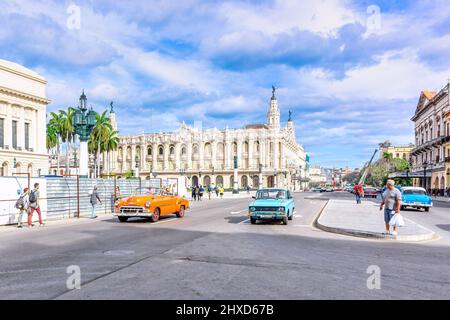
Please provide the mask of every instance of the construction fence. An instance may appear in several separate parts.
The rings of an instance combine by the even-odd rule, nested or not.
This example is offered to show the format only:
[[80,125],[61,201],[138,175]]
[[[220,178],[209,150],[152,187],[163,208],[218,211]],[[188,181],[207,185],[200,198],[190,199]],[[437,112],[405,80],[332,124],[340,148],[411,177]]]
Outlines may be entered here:
[[[169,185],[170,181],[162,179],[152,179],[148,180],[134,179],[101,179],[79,178],[75,176],[73,177],[48,177],[44,178],[6,177],[0,177],[0,225],[12,224],[17,223],[19,210],[15,208],[15,204],[19,196],[20,191],[29,185],[32,190],[35,182],[40,183],[40,203],[43,219],[53,219],[81,217],[90,215],[92,208],[89,198],[95,184],[97,187],[97,191],[101,201],[97,203],[96,212],[99,213],[111,214],[114,208],[115,196],[115,190],[117,186],[121,197],[126,197],[131,195],[145,193],[145,189],[152,188],[158,189]],[[22,218],[25,222],[26,217]]]

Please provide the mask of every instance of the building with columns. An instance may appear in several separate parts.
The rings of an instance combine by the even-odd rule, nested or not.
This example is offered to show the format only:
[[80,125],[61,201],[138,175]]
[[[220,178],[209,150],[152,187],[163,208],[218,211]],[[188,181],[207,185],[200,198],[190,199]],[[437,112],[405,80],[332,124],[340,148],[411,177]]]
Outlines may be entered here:
[[415,114],[411,120],[415,122],[415,142],[416,146],[412,151],[413,169],[409,176],[414,177],[414,184],[425,188],[434,194],[444,195],[446,189],[450,188],[450,172],[447,170],[450,159],[447,147],[450,140],[450,132],[449,119],[448,115],[450,111],[450,94],[449,96],[450,83],[438,92],[424,91],[421,93]]
[[46,98],[46,80],[35,72],[15,63],[0,59],[0,176],[10,176],[14,173],[31,173],[32,175],[47,174],[48,170],[48,157],[46,147],[46,107],[50,101]]
[[[239,129],[224,129],[220,130],[216,128],[204,129],[195,128],[182,123],[179,129],[173,132],[128,135],[120,137],[120,142],[118,150],[111,153],[111,164],[110,171],[120,178],[131,172],[145,179],[156,177],[165,178],[174,178],[182,175],[186,176],[188,185],[218,185],[228,189],[233,187],[234,156],[237,156],[238,178],[238,188],[279,187],[288,187],[294,190],[304,189],[307,185],[309,160],[303,146],[298,143],[296,138],[294,122],[289,111],[289,118],[285,126],[281,126],[278,102],[274,90],[270,101],[267,116],[267,124],[251,124]],[[116,124],[115,113],[110,113],[112,123]]]

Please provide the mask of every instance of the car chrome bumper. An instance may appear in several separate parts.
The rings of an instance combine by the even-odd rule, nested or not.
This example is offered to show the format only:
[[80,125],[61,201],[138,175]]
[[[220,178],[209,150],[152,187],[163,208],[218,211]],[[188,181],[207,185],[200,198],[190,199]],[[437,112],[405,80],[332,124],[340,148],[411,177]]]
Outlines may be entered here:
[[257,219],[281,219],[287,217],[287,213],[285,212],[251,212],[250,214],[249,212],[249,217]]

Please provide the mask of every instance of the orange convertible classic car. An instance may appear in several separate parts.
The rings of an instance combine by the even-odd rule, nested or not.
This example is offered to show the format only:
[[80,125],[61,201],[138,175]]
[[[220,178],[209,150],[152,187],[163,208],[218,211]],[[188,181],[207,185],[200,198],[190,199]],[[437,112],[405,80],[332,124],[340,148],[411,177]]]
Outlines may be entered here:
[[182,218],[189,207],[189,201],[185,198],[150,189],[146,189],[145,193],[120,199],[115,202],[114,215],[117,216],[120,222],[126,222],[131,217],[138,217],[149,218],[154,222],[158,221],[160,217],[172,214],[176,214],[177,217]]

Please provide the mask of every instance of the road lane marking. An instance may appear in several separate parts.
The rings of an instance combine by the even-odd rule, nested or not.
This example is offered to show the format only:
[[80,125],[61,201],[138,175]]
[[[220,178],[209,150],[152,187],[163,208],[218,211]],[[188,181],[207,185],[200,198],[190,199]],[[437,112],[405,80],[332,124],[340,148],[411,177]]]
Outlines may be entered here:
[[294,214],[295,219],[296,218],[299,218],[304,217],[302,215]]
[[250,219],[245,219],[247,220],[244,220],[238,223],[239,224],[249,224]]
[[242,213],[247,212],[247,209],[243,209],[245,210],[235,211],[230,212],[231,215],[234,215]]
[[176,217],[172,218],[169,218],[157,221],[158,222],[151,223],[154,225],[168,222],[176,220],[178,220],[178,218],[174,218]]
[[304,225],[299,224],[301,225],[293,225],[296,227],[311,227],[311,225],[307,225],[303,224]]

